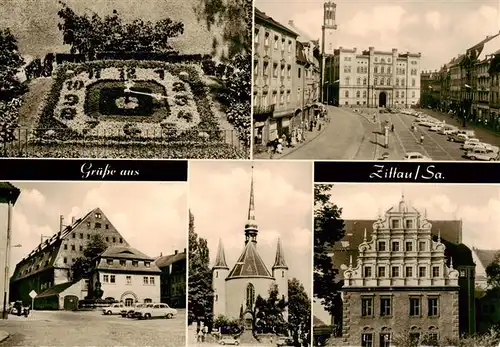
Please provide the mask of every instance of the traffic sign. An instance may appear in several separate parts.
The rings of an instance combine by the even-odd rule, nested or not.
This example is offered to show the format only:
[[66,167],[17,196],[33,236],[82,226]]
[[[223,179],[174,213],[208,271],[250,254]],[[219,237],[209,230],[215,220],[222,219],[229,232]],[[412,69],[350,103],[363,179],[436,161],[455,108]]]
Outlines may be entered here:
[[29,296],[33,299],[39,294],[35,291],[33,289],[29,294]]

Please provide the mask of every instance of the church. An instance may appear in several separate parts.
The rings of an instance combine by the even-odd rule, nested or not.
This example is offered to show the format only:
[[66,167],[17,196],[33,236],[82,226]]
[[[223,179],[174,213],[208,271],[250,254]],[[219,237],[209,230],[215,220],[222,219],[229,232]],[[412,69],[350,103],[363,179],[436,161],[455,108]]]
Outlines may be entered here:
[[[233,318],[238,318],[242,315],[247,323],[251,321],[256,299],[259,295],[264,298],[268,297],[270,288],[273,283],[277,284],[280,295],[287,303],[288,297],[288,267],[286,263],[280,239],[277,240],[277,246],[275,260],[270,272],[258,252],[257,247],[257,239],[259,231],[255,216],[254,191],[254,182],[252,174],[248,215],[244,230],[244,247],[236,263],[231,270],[227,264],[222,240],[219,243],[215,262],[212,269],[213,277],[214,303],[214,317],[221,315]],[[285,310],[283,319],[287,320],[287,311]]]

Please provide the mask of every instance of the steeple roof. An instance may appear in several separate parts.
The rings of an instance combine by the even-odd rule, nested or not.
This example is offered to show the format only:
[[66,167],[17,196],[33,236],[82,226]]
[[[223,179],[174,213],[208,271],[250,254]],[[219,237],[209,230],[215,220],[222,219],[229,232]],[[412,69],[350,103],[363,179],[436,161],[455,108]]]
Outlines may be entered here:
[[226,262],[224,249],[223,246],[221,238],[219,241],[215,263],[213,267],[214,268],[229,269],[229,268]]
[[256,249],[254,242],[247,242],[243,251],[229,275],[227,279],[235,278],[248,277],[252,278],[257,277],[272,278],[270,273]]
[[250,195],[248,212],[247,221],[245,225],[245,230],[251,229],[257,231],[258,227],[257,222],[256,224],[255,211],[254,192],[254,188],[253,169],[253,165],[252,167],[252,174],[250,190]]
[[286,263],[284,253],[282,248],[281,239],[278,239],[277,246],[275,261],[274,266],[273,264],[273,269],[277,268],[288,269],[288,267]]

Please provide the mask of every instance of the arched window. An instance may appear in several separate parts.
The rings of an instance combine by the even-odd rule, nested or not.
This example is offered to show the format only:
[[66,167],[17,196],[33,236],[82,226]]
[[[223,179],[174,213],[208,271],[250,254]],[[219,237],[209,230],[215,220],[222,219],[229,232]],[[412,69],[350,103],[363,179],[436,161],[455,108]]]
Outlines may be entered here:
[[377,78],[374,78],[374,85],[377,85],[378,83],[378,82]]
[[401,82],[401,86],[405,86],[405,79],[402,79]]
[[152,303],[152,299],[148,298],[146,298],[145,300],[144,298],[144,303]]
[[253,309],[253,308],[255,301],[255,290],[253,284],[249,283],[246,288],[246,307],[249,309]]
[[374,68],[374,73],[378,73],[378,68],[376,65]]
[[356,97],[359,98],[360,96],[360,91],[357,91],[356,93]]
[[358,76],[357,81],[357,85],[360,85],[361,81],[361,80]]
[[383,75],[384,71],[384,66],[382,66],[381,68],[381,72]]
[[396,91],[396,98],[399,98],[399,91]]
[[215,272],[216,278],[218,278],[218,271]]
[[348,85],[349,85],[350,79],[351,78],[347,77],[345,79],[345,84]]
[[284,278],[284,271],[282,271],[282,276],[280,277]]
[[389,77],[387,80],[387,85],[391,85],[391,81]]
[[404,91],[401,91],[401,97],[404,97]]
[[349,96],[349,92],[347,89],[345,92],[345,97],[348,98]]
[[380,85],[384,85],[384,80],[385,79],[381,78],[380,83]]
[[363,85],[366,85],[367,83],[367,79],[365,78],[367,77],[363,78]]
[[396,78],[396,82],[395,85],[398,86],[399,86],[399,78]]
[[391,71],[391,67],[388,67],[387,69],[387,73],[389,73],[390,75]]
[[381,63],[385,63],[385,59],[383,57],[381,60]]
[[364,91],[363,92],[363,97],[366,98],[367,94],[366,90]]

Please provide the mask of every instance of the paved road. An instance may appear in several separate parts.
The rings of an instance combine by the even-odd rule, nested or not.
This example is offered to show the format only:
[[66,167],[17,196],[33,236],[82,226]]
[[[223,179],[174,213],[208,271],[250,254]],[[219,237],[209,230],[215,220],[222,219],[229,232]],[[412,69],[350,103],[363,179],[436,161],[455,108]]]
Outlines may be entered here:
[[279,159],[327,160],[331,159],[344,160],[350,160],[355,157],[363,138],[365,131],[362,121],[359,116],[349,111],[340,108],[328,106],[328,111],[331,122],[326,124],[327,128],[313,140],[287,155]]
[[1,329],[12,335],[6,341],[0,343],[0,347],[35,346],[65,347],[72,346],[105,346],[109,347],[122,346],[178,347],[185,345],[185,311],[183,310],[172,320],[163,319],[141,320],[123,318],[119,316],[104,316],[97,311],[85,312],[57,311],[36,311],[28,318],[13,316],[11,315],[7,321],[2,321]]

